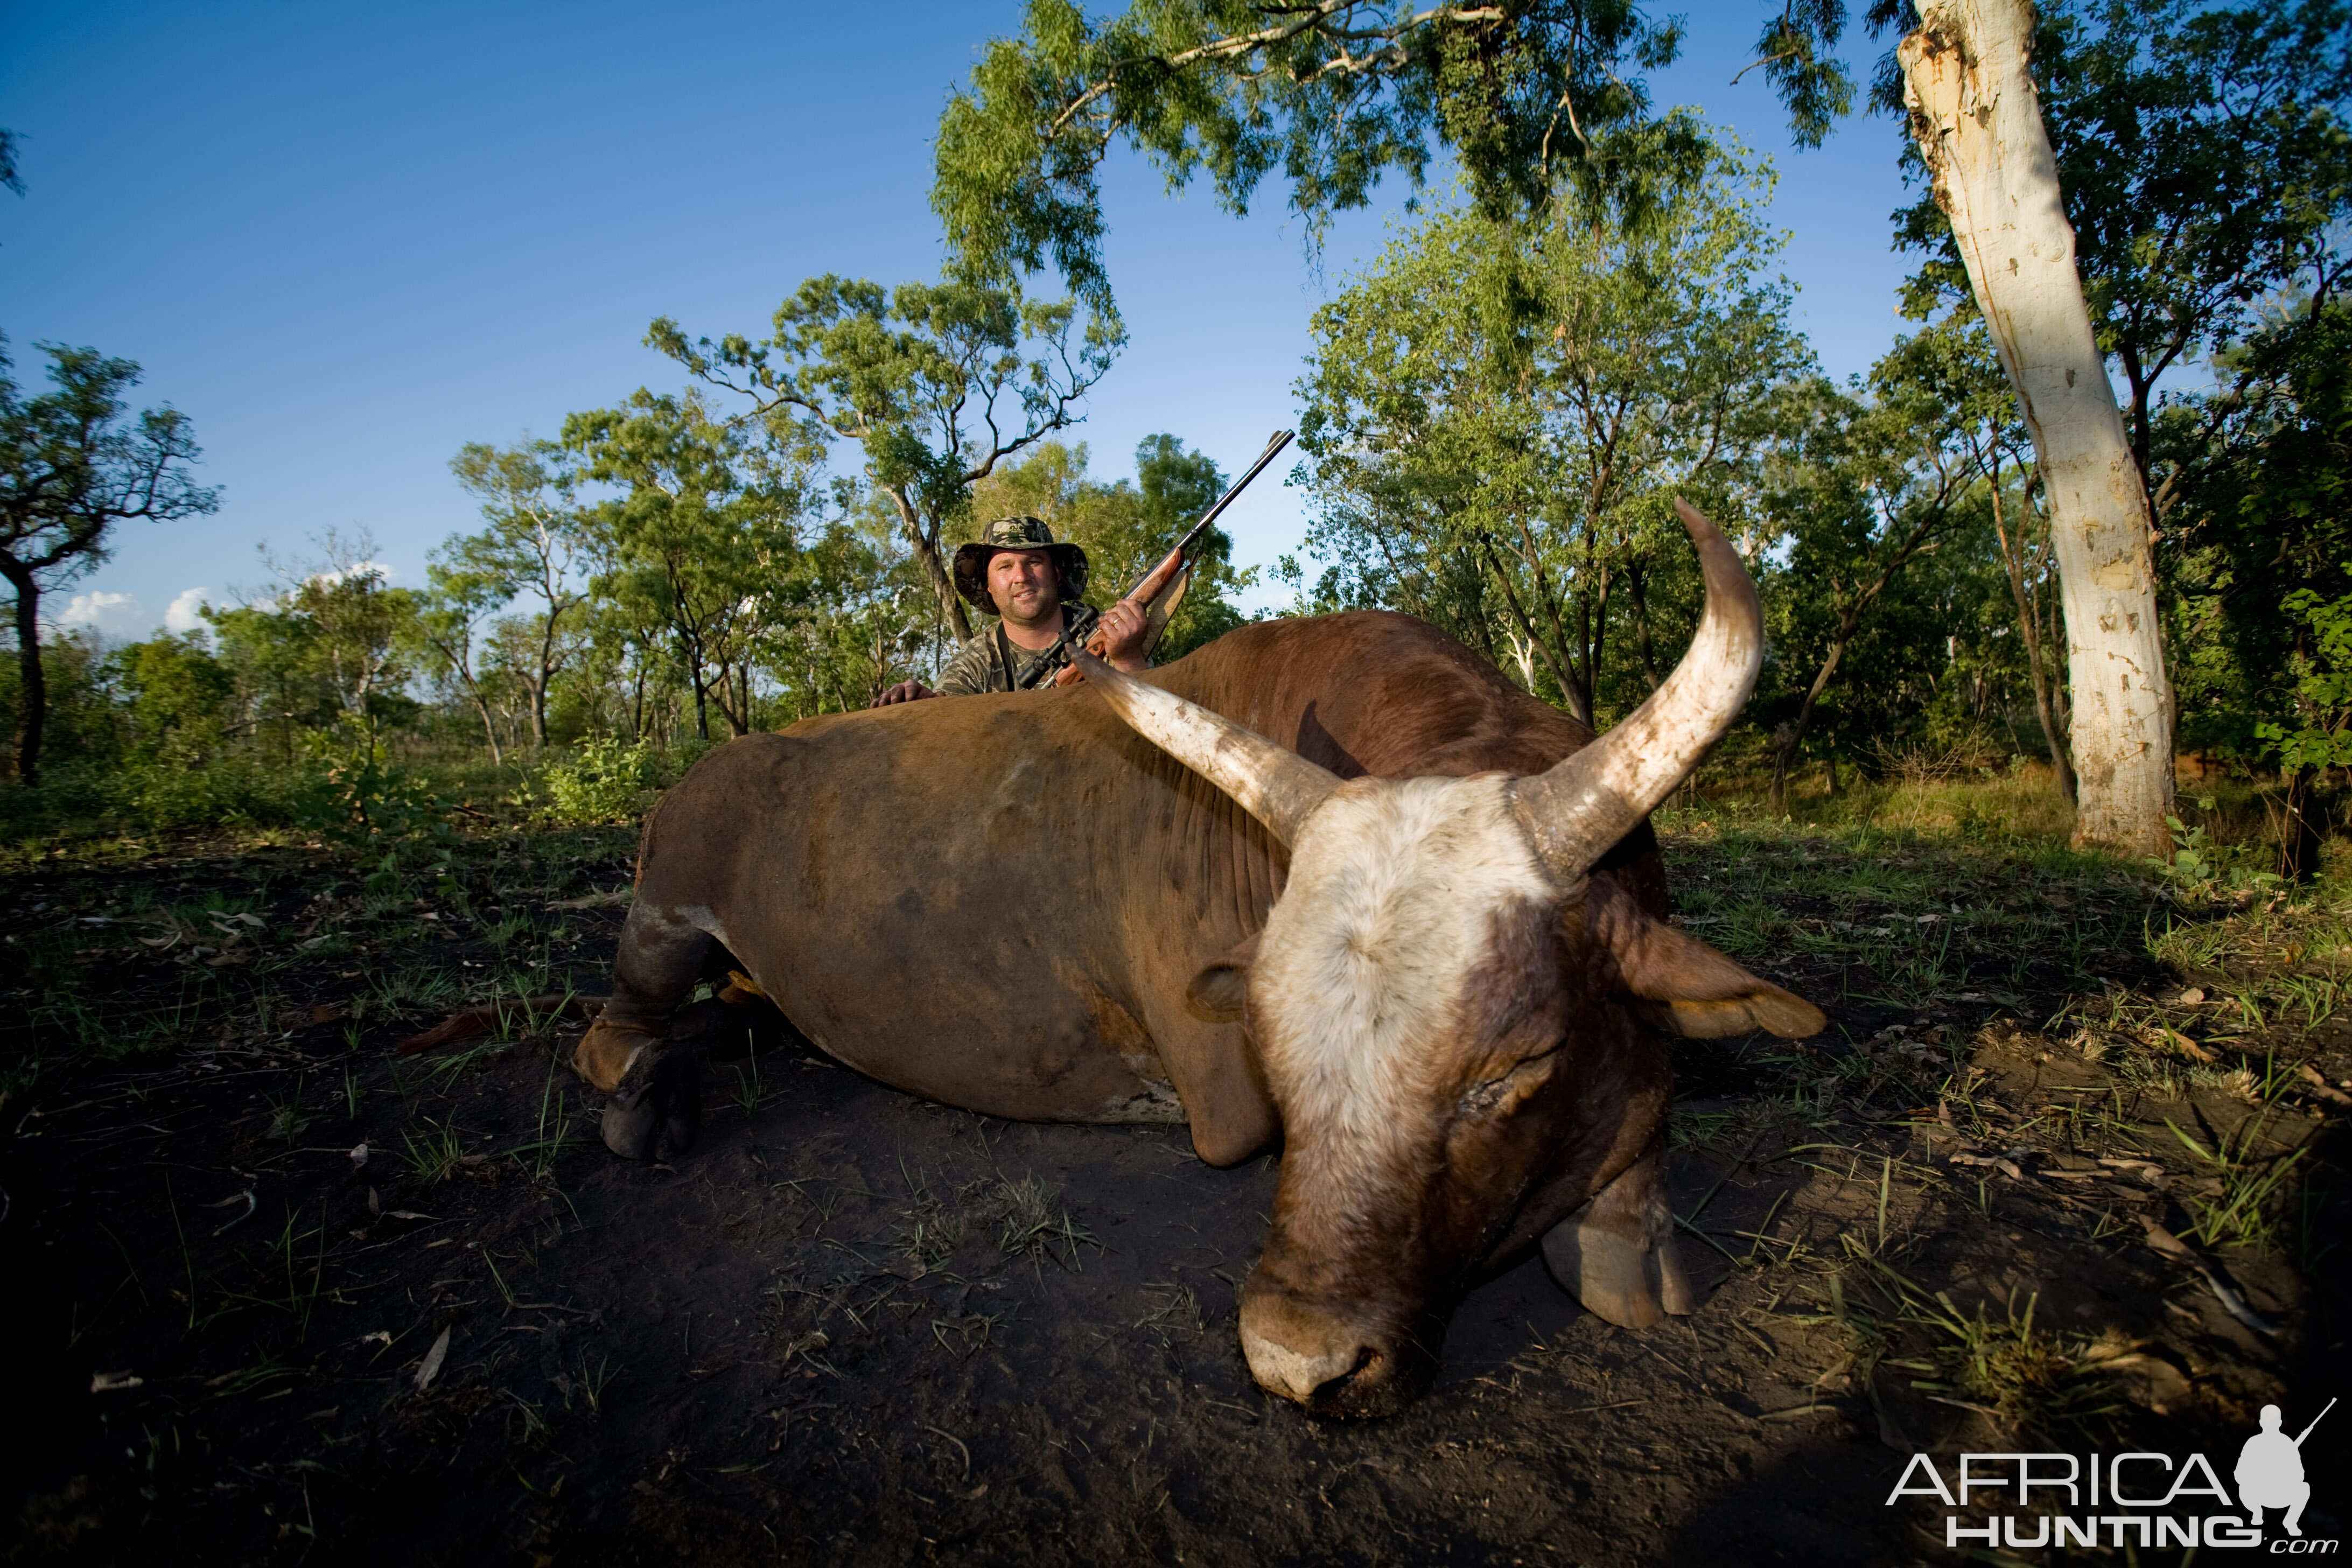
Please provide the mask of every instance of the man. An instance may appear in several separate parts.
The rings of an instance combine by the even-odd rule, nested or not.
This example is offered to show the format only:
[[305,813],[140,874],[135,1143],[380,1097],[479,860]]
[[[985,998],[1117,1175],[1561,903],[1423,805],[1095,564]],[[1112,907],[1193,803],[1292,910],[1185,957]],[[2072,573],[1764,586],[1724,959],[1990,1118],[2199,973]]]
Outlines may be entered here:
[[[934,697],[1019,689],[1022,682],[1069,629],[1072,646],[1082,645],[1099,629],[1106,637],[1105,661],[1125,673],[1139,674],[1149,667],[1143,647],[1149,630],[1143,608],[1124,598],[1100,613],[1080,601],[1089,572],[1085,552],[1075,544],[1055,542],[1047,524],[1035,517],[1012,517],[991,522],[981,540],[960,547],[952,572],[959,594],[977,609],[1000,616],[999,625],[965,641],[947,663],[935,690],[910,679],[891,687],[875,700],[874,707]],[[1057,668],[1069,663],[1066,651],[1055,660]],[[1054,678],[1050,669],[1035,684],[1042,686]]]
[[2293,1438],[2282,1432],[2282,1409],[2276,1405],[2264,1405],[2260,1411],[2260,1430],[2245,1441],[2233,1474],[2252,1528],[2260,1529],[2265,1509],[2284,1510],[2283,1523],[2289,1536],[2301,1537],[2299,1521],[2311,1495],[2298,1446],[2312,1428]]

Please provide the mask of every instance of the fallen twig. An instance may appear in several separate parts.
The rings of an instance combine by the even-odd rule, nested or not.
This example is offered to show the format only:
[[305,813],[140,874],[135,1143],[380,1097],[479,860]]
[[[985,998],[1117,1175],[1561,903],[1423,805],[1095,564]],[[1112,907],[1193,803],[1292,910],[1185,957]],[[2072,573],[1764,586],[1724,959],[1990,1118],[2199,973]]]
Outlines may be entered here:
[[2151,1247],[2161,1255],[2191,1267],[2202,1279],[2227,1313],[2248,1329],[2267,1337],[2275,1338],[2279,1331],[2256,1313],[2201,1256],[2152,1217],[2143,1215],[2140,1219]]

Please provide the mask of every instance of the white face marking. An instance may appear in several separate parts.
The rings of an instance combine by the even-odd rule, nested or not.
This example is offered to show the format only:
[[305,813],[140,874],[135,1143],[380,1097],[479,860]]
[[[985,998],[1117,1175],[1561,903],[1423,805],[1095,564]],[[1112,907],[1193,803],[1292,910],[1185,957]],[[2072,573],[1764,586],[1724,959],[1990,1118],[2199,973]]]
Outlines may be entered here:
[[1319,1170],[1364,1199],[1396,1180],[1429,1105],[1454,1100],[1433,1046],[1455,1017],[1465,979],[1488,953],[1496,911],[1519,904],[1551,905],[1559,897],[1507,803],[1503,776],[1357,781],[1345,784],[1309,816],[1295,846],[1286,889],[1269,917],[1250,976],[1254,1036],[1288,1124],[1303,1134],[1288,1146],[1312,1150]]

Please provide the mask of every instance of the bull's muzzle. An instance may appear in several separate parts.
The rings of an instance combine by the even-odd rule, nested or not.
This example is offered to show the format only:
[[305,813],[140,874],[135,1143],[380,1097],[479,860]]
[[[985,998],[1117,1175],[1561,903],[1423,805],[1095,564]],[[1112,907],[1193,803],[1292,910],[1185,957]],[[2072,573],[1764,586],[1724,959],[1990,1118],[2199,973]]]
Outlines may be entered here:
[[1252,1376],[1266,1390],[1300,1404],[1317,1415],[1343,1417],[1378,1416],[1395,1413],[1420,1396],[1433,1380],[1444,1333],[1443,1320],[1384,1310],[1371,1303],[1333,1301],[1302,1297],[1264,1279],[1262,1268],[1244,1284],[1239,1332]]

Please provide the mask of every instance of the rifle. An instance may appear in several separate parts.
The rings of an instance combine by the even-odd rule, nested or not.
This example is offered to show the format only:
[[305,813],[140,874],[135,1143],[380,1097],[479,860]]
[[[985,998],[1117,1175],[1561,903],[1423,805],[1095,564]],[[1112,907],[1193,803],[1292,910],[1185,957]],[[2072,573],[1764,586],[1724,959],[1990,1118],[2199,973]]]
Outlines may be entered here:
[[[1181,590],[1162,609],[1158,603],[1170,586],[1196,564],[1190,552],[1220,514],[1292,440],[1294,433],[1287,429],[1276,431],[1256,460],[1179,540],[1173,549],[1122,597],[1140,603],[1150,613],[1147,652],[1159,637],[1181,595]],[[1036,660],[1014,689],[1029,689],[1051,675],[1058,675],[1069,668],[1070,628]]]
[[2332,1396],[2327,1406],[2293,1440],[2298,1447],[2338,1401]]

